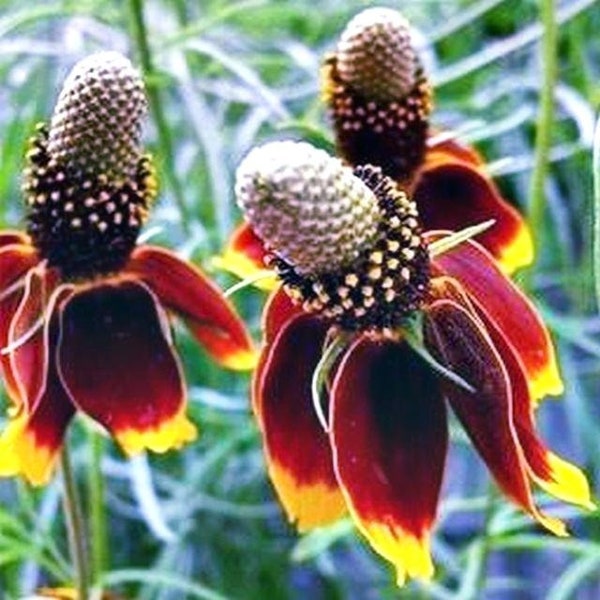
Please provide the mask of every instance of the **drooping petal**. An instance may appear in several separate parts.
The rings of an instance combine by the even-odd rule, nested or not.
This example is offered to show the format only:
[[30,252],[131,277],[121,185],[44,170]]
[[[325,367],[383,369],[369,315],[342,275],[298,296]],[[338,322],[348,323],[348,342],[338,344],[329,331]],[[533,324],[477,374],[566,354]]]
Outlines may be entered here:
[[58,294],[52,296],[56,282],[55,273],[41,267],[28,271],[20,303],[14,314],[8,334],[7,343],[4,349],[7,378],[7,386],[9,390],[13,387],[11,394],[17,405],[24,403],[29,414],[34,412],[43,392],[47,376],[49,359],[49,329],[52,311],[58,299],[69,294],[69,287],[58,290]]
[[[254,232],[248,224],[244,222],[237,227],[229,238],[228,243],[223,254],[212,259],[216,267],[227,271],[243,279],[253,277],[266,268],[264,261],[265,249],[263,242]],[[254,285],[259,288],[269,291],[275,289],[278,284],[277,278],[274,276],[257,280]]]
[[504,493],[545,527],[557,535],[567,535],[564,523],[541,512],[534,503],[530,487],[528,465],[515,430],[514,423],[512,388],[508,373],[483,324],[476,315],[470,313],[453,300],[437,300],[427,307],[424,328],[426,345],[438,360],[457,374],[475,389],[471,393],[447,379],[442,380],[442,386],[451,405],[477,450]]
[[419,209],[419,214],[425,230],[445,229],[450,230],[459,230],[495,218],[495,225],[478,236],[479,242],[500,262],[505,272],[511,273],[518,268],[530,264],[533,259],[533,243],[529,229],[518,211],[504,200],[493,182],[476,166],[450,156],[445,152],[429,151],[413,188],[413,196]]
[[[25,274],[37,264],[38,258],[35,250],[31,247],[22,243],[26,238],[17,232],[1,232],[0,237],[0,349],[7,347],[10,326],[16,311],[20,304],[25,290]],[[14,403],[18,404],[20,400],[17,385],[11,368],[9,355],[4,352],[0,354],[0,364],[5,385],[9,396]]]
[[177,357],[172,348],[166,317],[155,296],[143,283],[126,280],[114,280],[92,285],[77,291],[64,303],[60,312],[60,334],[57,351],[59,373],[64,386],[73,402],[78,408],[105,427],[117,440],[128,455],[147,449],[161,453],[195,439],[196,430],[185,414],[185,388]]
[[430,578],[434,572],[429,550],[429,532],[436,514],[448,442],[446,410],[439,385],[431,369],[404,343],[376,342],[362,337],[353,344],[340,365],[333,385],[331,416],[331,438],[334,451],[336,473],[355,521],[375,550],[395,565],[399,586],[408,577]]
[[0,437],[0,476],[22,475],[33,485],[44,485],[50,480],[61,448],[65,432],[75,410],[59,380],[55,367],[51,364],[44,386],[43,392],[33,413],[28,412],[24,406],[10,419],[6,428]]
[[266,459],[270,477],[288,517],[302,531],[332,522],[345,512],[345,504],[334,474],[331,452],[328,438],[314,411],[311,393],[311,377],[321,357],[328,326],[310,315],[301,315],[285,324],[266,350],[267,354],[257,375],[261,378],[253,383],[253,390],[257,397],[253,401],[261,426]]
[[[564,389],[559,371],[553,344],[548,331],[532,303],[500,270],[494,260],[485,249],[471,239],[436,257],[433,262],[434,269],[447,274],[457,279],[467,292],[479,312],[484,312],[504,334],[517,353],[525,368],[533,400],[537,400],[547,395],[560,395]],[[431,239],[440,234],[432,232],[427,236]]]
[[0,232],[0,250],[9,245],[17,245],[24,246],[28,247],[33,254],[36,253],[32,246],[31,247],[30,238],[26,234],[20,231],[16,230],[4,230]]
[[260,427],[261,426],[260,411],[255,404],[260,395],[256,389],[256,385],[261,381],[262,375],[270,350],[271,344],[286,323],[304,312],[301,309],[293,304],[288,295],[280,287],[270,295],[263,310],[262,321],[263,346],[259,355],[259,359],[252,378],[252,395],[251,393],[253,411]]
[[502,332],[483,314],[482,319],[495,347],[503,362],[511,383],[513,399],[513,417],[517,436],[532,476],[536,483],[548,493],[562,500],[591,509],[595,507],[591,497],[589,484],[583,472],[574,465],[554,454],[547,448],[538,435],[536,429],[532,403],[523,365]]
[[257,355],[245,326],[230,303],[224,298],[220,290],[198,269],[179,259],[176,255],[165,249],[149,246],[139,246],[134,250],[125,271],[140,277],[147,284],[166,306],[184,318],[194,336],[219,363],[233,369],[247,370],[255,367]]
[[262,323],[262,330],[264,339],[268,343],[272,341],[286,323],[293,318],[303,313],[301,308],[293,303],[282,287],[279,287],[268,299],[263,312]]

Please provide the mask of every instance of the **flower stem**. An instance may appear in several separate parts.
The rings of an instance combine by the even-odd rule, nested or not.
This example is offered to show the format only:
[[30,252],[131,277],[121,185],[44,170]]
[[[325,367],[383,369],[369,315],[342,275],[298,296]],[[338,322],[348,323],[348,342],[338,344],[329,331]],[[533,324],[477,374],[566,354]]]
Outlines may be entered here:
[[68,535],[69,547],[75,573],[75,584],[78,600],[89,600],[89,573],[85,529],[80,503],[75,482],[68,449],[65,445],[61,454],[61,468],[63,483],[63,505]]
[[89,471],[88,486],[90,514],[92,579],[93,583],[97,583],[100,579],[107,567],[108,553],[104,490],[104,481],[101,467],[104,445],[104,440],[98,432],[89,429],[89,441],[91,452],[91,463]]
[[477,557],[476,571],[474,578],[474,595],[470,600],[475,600],[485,597],[484,593],[486,581],[487,565],[488,558],[491,547],[490,538],[490,528],[496,503],[497,495],[495,484],[490,482],[488,488],[484,515],[483,534],[480,540],[479,551]]
[[129,0],[133,34],[146,83],[150,107],[156,125],[163,158],[162,164],[180,214],[182,227],[185,233],[189,233],[189,213],[185,203],[183,191],[178,178],[173,167],[173,143],[171,133],[164,114],[160,97],[158,83],[158,77],[154,67],[143,11],[143,0]]
[[[558,29],[556,20],[554,0],[540,0],[540,15],[543,28],[542,43],[542,81],[536,127],[536,142],[533,173],[531,179],[530,194],[529,219],[532,231],[537,233],[536,245],[540,247],[540,234],[543,230],[543,223],[546,206],[545,191],[545,185],[548,169],[552,130],[554,115],[554,91],[557,75],[557,39]],[[531,277],[530,270],[526,276]]]

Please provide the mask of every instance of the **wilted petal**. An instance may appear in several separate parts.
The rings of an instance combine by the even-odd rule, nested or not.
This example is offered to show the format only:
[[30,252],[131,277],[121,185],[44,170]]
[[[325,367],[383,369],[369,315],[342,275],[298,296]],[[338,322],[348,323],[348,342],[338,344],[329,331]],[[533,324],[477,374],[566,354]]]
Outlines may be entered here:
[[344,513],[345,505],[334,474],[331,452],[328,438],[314,411],[311,392],[311,378],[321,356],[328,328],[327,324],[307,315],[301,315],[284,325],[271,343],[253,386],[254,393],[258,396],[252,401],[262,428],[265,452],[270,477],[290,521],[295,523],[300,531],[332,522]]
[[517,435],[533,479],[548,493],[562,500],[591,509],[595,506],[591,498],[589,483],[581,470],[548,450],[538,435],[536,430],[532,404],[523,365],[503,334],[492,322],[488,321],[485,325],[506,369],[511,383],[513,399],[513,417]]
[[453,300],[434,301],[427,309],[425,323],[425,337],[426,345],[438,360],[466,381],[476,391],[470,392],[447,379],[442,381],[443,388],[451,405],[477,450],[505,494],[556,535],[567,535],[563,522],[544,514],[534,505],[528,477],[529,469],[514,426],[512,386],[506,368],[480,320]]
[[[255,276],[266,268],[264,263],[265,249],[262,241],[247,223],[241,223],[234,231],[229,239],[223,255],[213,258],[213,262],[217,267],[227,271],[243,279]],[[273,290],[278,284],[276,276],[258,279],[255,283],[256,287],[266,290]]]
[[10,419],[6,428],[0,437],[0,476],[22,475],[33,485],[45,485],[51,477],[61,448],[65,431],[74,413],[74,408],[60,382],[54,366],[50,366],[44,390],[33,413],[29,413],[24,407]]
[[418,205],[420,218],[425,230],[447,229],[456,231],[495,218],[495,225],[478,236],[478,241],[500,261],[504,270],[509,273],[520,267],[530,264],[533,259],[533,242],[528,228],[520,214],[502,198],[492,180],[485,176],[480,169],[464,161],[451,158],[444,152],[427,152],[426,160],[414,185],[413,196]]
[[[548,331],[532,303],[500,270],[494,260],[485,249],[475,242],[470,240],[434,258],[434,270],[439,270],[457,279],[469,295],[478,311],[486,314],[504,334],[517,353],[526,371],[532,398],[537,400],[547,395],[560,395],[564,389],[560,375],[553,345]],[[440,234],[430,233],[430,239]]]
[[433,569],[429,551],[429,532],[435,518],[447,449],[447,418],[445,406],[437,380],[431,369],[405,343],[377,342],[363,338],[355,342],[340,365],[332,390],[332,441],[338,478],[358,526],[378,553],[394,564],[397,570],[398,583],[402,584],[406,577],[432,577]]
[[[22,244],[22,236],[16,232],[1,232],[0,237],[0,349],[4,349],[8,343],[9,332],[12,320],[22,300],[25,289],[25,273],[34,267],[39,260],[33,247]],[[21,402],[17,384],[11,368],[10,357],[7,353],[1,353],[0,358],[0,364],[5,385],[10,398],[16,405]]]
[[134,250],[125,271],[142,278],[168,309],[173,310],[184,318],[194,336],[219,363],[230,368],[244,370],[253,368],[256,363],[257,355],[244,325],[232,306],[224,297],[219,289],[198,269],[185,262],[169,251],[161,248],[149,246],[139,246]]
[[144,284],[126,280],[121,281],[113,280],[77,291],[62,305],[57,356],[60,377],[74,404],[81,410],[108,429],[129,455],[147,448],[156,452],[164,452],[172,448],[178,448],[196,437],[196,429],[185,415],[185,389],[178,360],[171,345],[166,317],[153,293]]

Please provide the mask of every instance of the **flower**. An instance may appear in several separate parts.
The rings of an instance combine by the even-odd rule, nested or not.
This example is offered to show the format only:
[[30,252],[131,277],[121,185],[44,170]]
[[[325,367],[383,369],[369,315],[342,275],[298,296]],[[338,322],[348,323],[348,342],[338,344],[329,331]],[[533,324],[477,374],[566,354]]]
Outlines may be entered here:
[[[412,42],[409,22],[398,12],[387,8],[368,8],[354,17],[343,32],[334,53],[326,57],[322,71],[322,96],[331,114],[338,155],[351,166],[370,164],[381,167],[384,173],[399,182],[417,204],[424,229],[458,230],[494,218],[497,225],[481,234],[479,241],[499,262],[508,274],[533,260],[533,246],[529,229],[519,214],[501,195],[495,184],[486,173],[484,161],[475,150],[446,137],[430,133],[429,118],[432,108],[432,90]],[[243,278],[251,276],[264,266],[264,249],[260,239],[245,222],[233,233],[222,257],[217,258],[217,265]],[[272,288],[272,281],[266,280],[261,287]]]
[[260,428],[270,477],[288,518],[302,531],[329,523],[348,512],[376,552],[395,565],[399,585],[408,577],[431,578],[430,532],[435,520],[448,444],[447,404],[452,408],[504,495],[554,534],[567,535],[565,523],[541,511],[533,500],[532,483],[563,501],[593,508],[587,479],[577,468],[548,450],[536,432],[533,412],[535,400],[563,389],[550,336],[533,306],[498,267],[492,256],[474,240],[451,246],[444,232],[421,233],[416,203],[377,167],[365,166],[353,169],[306,143],[282,141],[253,149],[238,168],[236,190],[238,202],[255,233],[262,236],[268,251],[267,261],[283,283],[268,301],[263,318],[264,343],[252,386],[253,407]]
[[251,342],[241,320],[218,290],[201,272],[166,249],[135,242],[157,192],[151,159],[140,148],[141,120],[147,109],[141,77],[128,60],[115,52],[101,52],[79,62],[70,74],[61,93],[49,129],[40,126],[30,145],[24,188],[28,232],[0,232],[0,365],[11,404],[8,424],[0,438],[0,475],[21,474],[34,485],[48,482],[67,427],[75,413],[80,410],[108,430],[128,455],[146,449],[163,452],[195,439],[196,429],[185,415],[186,391],[179,360],[173,348],[168,312],[183,318],[193,335],[218,362],[230,368],[251,368],[254,358]]

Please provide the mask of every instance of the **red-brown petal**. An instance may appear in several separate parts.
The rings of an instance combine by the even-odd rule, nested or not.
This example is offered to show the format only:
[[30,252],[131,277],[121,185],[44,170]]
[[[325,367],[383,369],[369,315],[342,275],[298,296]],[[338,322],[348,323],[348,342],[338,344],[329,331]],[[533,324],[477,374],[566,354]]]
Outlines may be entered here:
[[153,293],[142,283],[125,280],[113,280],[94,285],[75,292],[63,303],[60,313],[60,333],[57,351],[59,373],[64,386],[73,402],[78,408],[105,427],[118,441],[126,453],[131,454],[147,449],[161,453],[195,439],[196,431],[185,415],[186,394],[179,363],[171,344],[167,318]]
[[[230,237],[224,252],[221,256],[214,257],[213,261],[216,266],[237,276],[241,279],[252,277],[266,269],[264,260],[266,252],[264,244],[247,223],[241,223],[234,231]],[[267,290],[273,290],[278,284],[276,276],[258,279],[255,283],[256,287]]]
[[125,271],[140,277],[156,294],[167,308],[174,311],[184,318],[194,336],[219,363],[233,369],[247,370],[255,367],[257,355],[245,326],[233,307],[224,297],[222,293],[200,270],[185,262],[168,250],[151,246],[140,246],[135,249]]
[[562,500],[588,508],[593,509],[595,506],[591,498],[589,483],[580,469],[550,451],[540,438],[536,430],[533,408],[524,368],[518,357],[503,333],[482,314],[485,326],[505,366],[511,383],[513,400],[513,418],[517,435],[533,479],[548,493]]
[[45,485],[52,476],[65,432],[75,410],[59,380],[54,365],[49,368],[43,392],[33,413],[28,412],[24,407],[11,419],[0,437],[0,476],[22,475],[33,485]]
[[451,405],[484,462],[505,494],[547,528],[558,535],[566,535],[566,528],[561,521],[544,514],[535,505],[532,497],[528,475],[528,466],[514,426],[512,387],[508,372],[481,321],[453,300],[437,300],[427,307],[425,323],[425,337],[426,345],[438,360],[462,378],[476,390],[472,393],[446,379],[442,380],[442,386]]
[[288,517],[301,531],[329,523],[340,517],[345,512],[345,504],[334,474],[329,440],[314,411],[311,390],[311,378],[320,359],[328,328],[325,323],[308,315],[301,315],[287,322],[281,329],[270,346],[257,374],[260,379],[253,384],[254,393],[259,396],[252,401],[261,423],[266,459],[270,477]]
[[427,148],[428,153],[434,153],[440,157],[434,160],[448,162],[463,162],[478,167],[482,167],[486,164],[483,158],[474,148],[463,143],[454,138],[448,138],[442,133],[435,133],[429,138]]
[[495,224],[477,237],[479,241],[501,264],[506,273],[510,273],[520,267],[530,264],[533,259],[533,244],[530,232],[519,212],[503,199],[492,180],[485,175],[482,170],[464,161],[455,159],[444,152],[430,151],[414,185],[413,196],[418,205],[420,218],[425,230],[445,229],[450,230],[459,230],[495,218]]
[[395,565],[399,585],[408,577],[432,577],[433,567],[429,552],[429,532],[436,514],[448,442],[446,410],[438,381],[430,368],[405,343],[377,342],[364,338],[356,341],[343,359],[334,381],[332,393],[331,426],[336,472],[349,506],[358,526],[378,553]]
[[31,249],[32,252],[35,253],[35,251],[31,245],[29,237],[24,233],[17,230],[5,230],[0,232],[0,250],[9,245],[17,245],[26,246]]
[[48,306],[56,282],[54,273],[41,267],[29,271],[26,277],[20,303],[15,312],[8,332],[7,343],[4,349],[7,378],[8,388],[16,404],[24,403],[29,414],[34,411],[41,397],[47,376],[49,357],[49,330],[50,316],[56,301],[61,296],[69,292],[65,289],[63,294],[58,294]]
[[[38,258],[35,250],[30,246],[23,244],[27,237],[17,232],[1,232],[0,237],[0,349],[7,347],[10,326],[15,313],[21,302],[25,286],[25,273],[37,264]],[[11,368],[9,355],[3,352],[0,356],[0,365],[7,392],[12,401],[17,404],[20,402],[17,384]]]
[[[487,251],[474,241],[470,240],[436,257],[433,262],[434,270],[443,272],[458,280],[467,293],[479,312],[485,313],[505,335],[521,360],[526,371],[532,398],[537,400],[547,395],[560,395],[564,390],[550,334],[530,300],[503,274]],[[435,238],[438,234],[432,232],[428,237]]]

